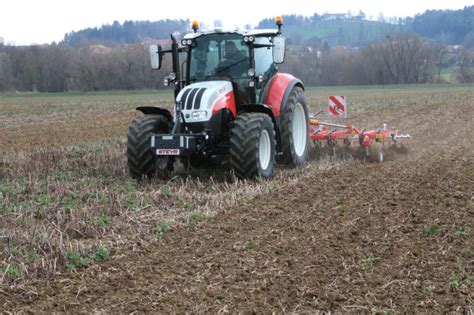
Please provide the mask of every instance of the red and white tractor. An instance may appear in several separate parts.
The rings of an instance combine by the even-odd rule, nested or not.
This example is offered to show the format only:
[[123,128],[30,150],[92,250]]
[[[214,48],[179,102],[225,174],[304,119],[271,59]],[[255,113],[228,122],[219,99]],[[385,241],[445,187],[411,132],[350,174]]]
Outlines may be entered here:
[[[163,55],[171,54],[173,71],[165,79],[165,85],[173,84],[175,88],[175,104],[173,113],[162,107],[137,107],[144,115],[133,120],[128,133],[127,154],[130,175],[135,178],[154,175],[165,176],[173,169],[174,162],[179,158],[184,165],[194,167],[211,166],[221,162],[226,156],[230,157],[230,164],[238,178],[272,177],[276,161],[295,167],[302,165],[307,161],[310,147],[310,121],[302,82],[290,74],[280,73],[277,66],[284,62],[285,48],[285,38],[281,35],[282,19],[277,16],[275,29],[253,30],[244,32],[216,30],[200,32],[198,22],[193,22],[193,32],[186,35],[179,42],[175,35],[171,35],[171,50],[164,50],[158,45],[150,46],[150,53],[153,69],[160,69]],[[179,60],[182,55],[186,56],[184,61]]]

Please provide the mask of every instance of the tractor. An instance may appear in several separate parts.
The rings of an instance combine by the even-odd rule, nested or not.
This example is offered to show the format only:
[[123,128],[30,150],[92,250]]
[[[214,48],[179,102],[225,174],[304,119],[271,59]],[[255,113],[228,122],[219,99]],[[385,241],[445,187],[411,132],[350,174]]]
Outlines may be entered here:
[[128,131],[127,156],[130,176],[137,179],[154,176],[167,177],[173,169],[174,164],[178,159],[188,168],[212,167],[228,161],[236,176],[243,179],[266,178],[273,176],[276,162],[296,167],[306,164],[310,148],[310,120],[302,82],[292,75],[278,72],[278,65],[284,63],[285,51],[285,39],[282,35],[282,18],[276,17],[276,29],[258,29],[247,31],[225,31],[220,28],[209,31],[201,31],[197,22],[192,22],[192,31],[181,38],[175,34],[171,34],[171,48],[164,51],[160,45],[150,45],[150,56],[152,68],[157,70],[161,68],[163,56],[170,53],[172,62],[172,72],[164,78],[164,85],[174,85],[174,113],[165,108],[152,106],[136,108],[145,115],[133,119]]

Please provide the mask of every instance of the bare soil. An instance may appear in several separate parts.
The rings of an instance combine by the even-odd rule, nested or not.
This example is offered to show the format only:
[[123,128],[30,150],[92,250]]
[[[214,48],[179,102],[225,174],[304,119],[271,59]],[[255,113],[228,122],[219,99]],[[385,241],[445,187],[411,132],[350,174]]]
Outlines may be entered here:
[[347,159],[330,169],[310,167],[321,162],[317,157],[312,160],[303,179],[298,181],[281,182],[278,187],[194,225],[174,228],[161,241],[128,243],[113,251],[111,260],[74,272],[69,272],[15,286],[0,288],[0,307],[4,310],[32,312],[40,311],[129,313],[147,311],[165,313],[202,312],[290,313],[295,312],[336,311],[351,312],[355,311],[386,312],[441,311],[472,312],[474,303],[474,234],[474,171],[473,122],[474,98],[472,92],[455,104],[434,101],[394,106],[385,106],[354,114],[356,124],[392,121],[413,136],[408,148],[390,148],[386,163],[371,164],[358,160]]

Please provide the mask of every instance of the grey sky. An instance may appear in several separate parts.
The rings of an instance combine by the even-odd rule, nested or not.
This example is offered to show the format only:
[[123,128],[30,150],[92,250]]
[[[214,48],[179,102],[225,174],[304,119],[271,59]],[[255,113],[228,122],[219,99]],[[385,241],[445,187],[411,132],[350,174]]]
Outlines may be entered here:
[[411,16],[429,9],[459,9],[474,4],[472,0],[409,0],[390,1],[360,0],[356,1],[344,0],[320,1],[286,0],[248,0],[228,1],[182,0],[178,1],[140,0],[84,0],[78,1],[56,0],[1,0],[0,5],[0,37],[4,38],[5,43],[24,44],[39,43],[48,43],[61,40],[65,33],[75,30],[109,24],[116,20],[122,22],[126,20],[148,20],[171,19],[182,18],[191,20],[196,19],[212,25],[213,20],[223,20],[225,28],[233,28],[238,25],[255,24],[262,18],[291,13],[307,15],[329,13],[345,13],[349,11],[356,13],[361,9],[369,16],[377,17],[380,12],[387,16]]

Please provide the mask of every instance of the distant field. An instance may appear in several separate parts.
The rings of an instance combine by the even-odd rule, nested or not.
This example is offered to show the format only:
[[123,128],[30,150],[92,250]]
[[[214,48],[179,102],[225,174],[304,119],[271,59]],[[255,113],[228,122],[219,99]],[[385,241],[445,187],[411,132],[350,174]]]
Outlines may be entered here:
[[[22,94],[0,94],[0,131],[2,135],[0,139],[0,152],[23,151],[28,151],[32,148],[42,148],[63,145],[68,146],[83,143],[92,143],[100,140],[125,138],[129,122],[138,114],[134,109],[139,106],[150,106],[157,105],[172,108],[172,91],[119,91],[117,92],[78,93],[39,94],[32,93]],[[356,113],[362,112],[375,107],[407,105],[436,100],[440,102],[452,102],[452,93],[459,93],[459,97],[470,93],[471,85],[411,85],[407,86],[357,86],[335,87],[307,87],[307,99],[313,111],[325,110],[326,98],[330,95],[346,95],[349,100],[349,111]],[[349,122],[358,116],[350,115]]]
[[429,311],[465,311],[474,305],[473,284],[474,205],[472,199],[474,85],[409,85],[388,86],[308,87],[305,94],[313,113],[325,109],[328,95],[346,95],[349,103],[349,117],[346,122],[360,127],[376,128],[385,122],[413,135],[408,154],[394,154],[383,164],[372,164],[334,152],[328,155],[314,154],[307,166],[297,170],[278,167],[275,178],[269,180],[239,181],[226,169],[187,172],[178,164],[174,175],[169,181],[151,180],[138,183],[128,178],[124,143],[129,123],[137,115],[136,106],[160,105],[172,108],[171,91],[155,91],[48,94],[0,94],[0,309],[9,311],[47,311],[94,312],[100,311],[128,313],[140,310],[170,313],[195,312],[217,312],[227,305],[230,311],[282,312],[326,310],[378,312]]

